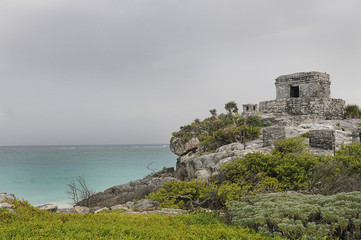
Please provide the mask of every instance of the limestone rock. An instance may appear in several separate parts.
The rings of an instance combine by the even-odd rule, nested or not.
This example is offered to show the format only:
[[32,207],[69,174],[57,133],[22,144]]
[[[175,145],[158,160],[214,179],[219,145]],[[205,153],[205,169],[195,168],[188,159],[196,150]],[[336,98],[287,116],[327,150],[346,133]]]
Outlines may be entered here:
[[134,210],[137,211],[141,212],[146,211],[153,211],[158,209],[160,205],[159,202],[146,199],[144,199],[137,201],[134,205]]
[[0,209],[13,209],[16,208],[12,205],[8,203],[0,203]]
[[263,141],[259,140],[255,140],[250,142],[246,143],[246,150],[244,150],[244,145],[240,143],[234,143],[223,146],[217,149],[215,153],[208,154],[199,156],[182,156],[177,159],[177,166],[176,171],[177,175],[177,179],[181,180],[202,179],[204,180],[216,174],[220,171],[222,165],[226,163],[233,162],[237,158],[242,156],[248,153],[257,151],[265,153],[269,152],[272,149],[268,147],[263,147]]
[[75,206],[74,209],[76,213],[85,214],[90,212],[90,209],[88,207],[80,206]]
[[60,213],[76,213],[75,209],[73,208],[60,208],[55,212]]
[[59,207],[55,204],[46,204],[36,207],[39,208],[39,209],[48,211],[52,212],[56,212],[58,208]]
[[168,182],[175,179],[174,174],[174,168],[166,168],[159,172],[150,175],[142,179],[133,181],[125,184],[111,187],[102,192],[97,193],[91,196],[86,200],[80,201],[77,205],[84,206],[90,205],[88,206],[95,208],[106,207],[110,208],[110,207],[115,205],[124,204],[129,201],[142,199],[148,194],[157,190],[162,186],[163,182]]
[[[126,207],[126,204],[119,204],[121,205],[117,205],[110,207],[111,210],[122,209],[128,211],[130,209],[127,205]],[[134,204],[133,205],[134,207]]]
[[105,210],[109,210],[109,208],[105,207],[103,208],[101,208],[94,211],[94,215],[95,214],[99,213]]
[[128,201],[125,205],[129,210],[133,211],[134,209],[134,207],[135,203],[131,201]]
[[15,200],[15,196],[13,194],[1,193],[0,194],[0,203],[4,201],[11,201]]
[[191,151],[199,147],[200,142],[198,138],[192,138],[186,142],[179,138],[173,138],[171,142],[170,143],[170,150],[177,155],[180,156],[184,155]]

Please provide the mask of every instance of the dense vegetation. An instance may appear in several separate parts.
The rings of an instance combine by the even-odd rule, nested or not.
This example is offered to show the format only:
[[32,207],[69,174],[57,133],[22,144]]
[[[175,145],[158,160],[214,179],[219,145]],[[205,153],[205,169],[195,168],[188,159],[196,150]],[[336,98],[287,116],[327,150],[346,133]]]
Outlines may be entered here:
[[235,102],[232,101],[225,104],[225,109],[229,112],[225,114],[222,113],[218,115],[215,109],[209,110],[212,116],[201,121],[195,118],[194,122],[188,125],[181,127],[180,131],[172,133],[172,142],[174,138],[179,138],[183,141],[186,142],[192,138],[198,138],[201,142],[200,152],[209,152],[215,150],[221,146],[235,142],[243,142],[257,138],[260,134],[261,127],[269,126],[270,124],[263,121],[257,116],[252,116],[244,117],[238,113],[238,108]]
[[347,105],[345,111],[346,109],[345,114],[347,118],[361,118],[361,111],[358,105],[352,104],[354,105]]
[[94,214],[69,214],[53,213],[37,209],[31,206],[26,202],[15,201],[11,203],[17,208],[12,212],[0,209],[0,239],[157,239],[249,239],[253,240],[262,239],[272,239],[269,237],[265,237],[252,231],[235,226],[228,225],[223,222],[214,214],[201,214],[189,215],[191,214],[176,216],[151,214],[143,215],[133,215],[125,213],[119,213],[115,212]]
[[239,201],[235,201],[228,203],[233,224],[261,231],[271,236],[284,236],[293,239],[303,238],[304,239],[322,239],[325,235],[331,238],[348,239],[361,239],[361,192],[352,192],[350,193],[340,193],[332,196],[314,195],[308,195],[297,193],[261,194],[254,196],[248,196]]

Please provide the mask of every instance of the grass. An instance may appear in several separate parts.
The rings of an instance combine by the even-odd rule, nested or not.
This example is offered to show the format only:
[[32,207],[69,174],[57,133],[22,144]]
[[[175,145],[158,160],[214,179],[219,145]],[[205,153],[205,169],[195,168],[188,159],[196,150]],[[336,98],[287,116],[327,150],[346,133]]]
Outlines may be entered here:
[[0,210],[0,239],[248,239],[252,240],[261,239],[273,239],[246,229],[231,225],[225,223],[219,219],[218,215],[206,213],[180,215],[176,216],[157,214],[134,215],[125,213],[116,212],[93,214],[69,214],[53,213],[37,209],[32,206],[25,201],[15,201],[11,203],[17,208],[12,213],[4,210]]

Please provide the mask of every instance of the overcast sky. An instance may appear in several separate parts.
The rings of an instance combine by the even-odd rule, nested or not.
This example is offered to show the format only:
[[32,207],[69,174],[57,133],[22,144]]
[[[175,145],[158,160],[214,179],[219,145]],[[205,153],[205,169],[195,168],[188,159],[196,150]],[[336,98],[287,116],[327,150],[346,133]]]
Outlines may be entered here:
[[168,143],[172,132],[198,118],[202,119],[210,115],[209,110],[215,108],[220,112],[224,112],[224,104],[232,99],[239,105],[275,99],[274,79],[281,75],[307,71],[317,71],[330,73],[332,97],[345,99],[347,103],[361,104],[361,1],[309,0],[216,0],[22,0],[0,0],[0,145],[46,145]]

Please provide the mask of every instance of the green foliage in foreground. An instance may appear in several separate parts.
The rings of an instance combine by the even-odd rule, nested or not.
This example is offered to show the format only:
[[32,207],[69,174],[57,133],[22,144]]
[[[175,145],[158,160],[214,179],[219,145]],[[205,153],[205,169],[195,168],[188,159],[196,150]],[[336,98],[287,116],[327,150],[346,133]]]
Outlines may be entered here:
[[349,193],[342,193],[331,196],[313,195],[306,195],[298,193],[287,193],[263,194],[245,197],[240,201],[234,201],[227,204],[230,211],[231,217],[233,223],[242,227],[246,227],[263,232],[271,236],[282,236],[294,239],[300,238],[307,239],[320,239],[325,236],[332,238],[349,239],[361,239],[361,192],[351,192]]
[[234,226],[227,225],[220,220],[216,214],[204,214],[173,216],[156,214],[136,215],[121,213],[111,213],[87,214],[83,215],[77,214],[68,214],[52,213],[37,209],[31,206],[26,202],[20,202],[16,201],[12,203],[16,206],[16,214],[5,211],[0,211],[0,239],[103,239],[190,239],[249,239],[253,240],[264,239],[272,239],[269,237],[265,237],[252,231]]

